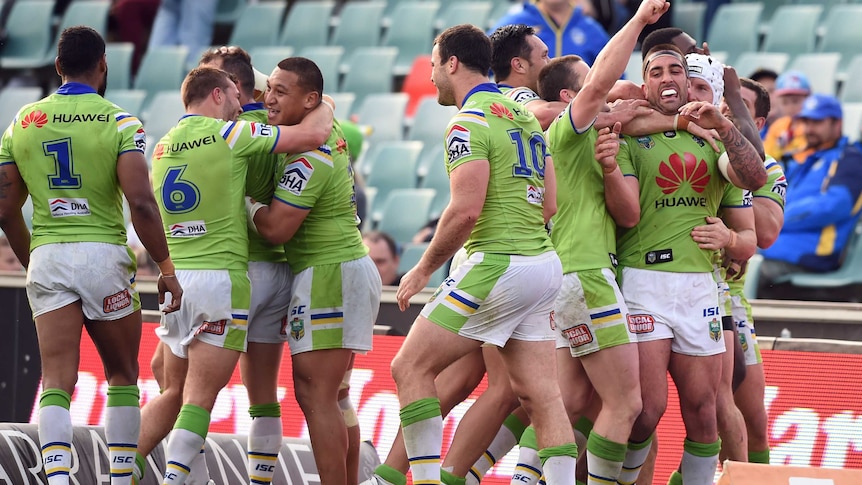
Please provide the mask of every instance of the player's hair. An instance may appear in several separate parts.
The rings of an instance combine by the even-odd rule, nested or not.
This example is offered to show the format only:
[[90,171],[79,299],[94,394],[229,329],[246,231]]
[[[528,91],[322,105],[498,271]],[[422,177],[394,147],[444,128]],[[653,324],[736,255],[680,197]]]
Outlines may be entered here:
[[742,87],[749,89],[755,92],[756,96],[754,107],[755,107],[755,117],[767,117],[767,116],[771,109],[771,102],[768,90],[760,83],[749,78],[741,77],[739,80]]
[[321,71],[315,62],[305,57],[290,57],[284,59],[278,63],[277,67],[282,70],[295,73],[297,76],[297,85],[307,93],[312,92],[317,92],[319,97],[323,94],[324,86],[324,80]]
[[398,244],[390,234],[380,231],[370,231],[363,235],[363,237],[372,243],[376,243],[382,240],[385,242],[392,256],[396,257],[400,256],[400,249]]
[[681,29],[674,27],[668,27],[655,30],[647,35],[643,40],[641,44],[642,59],[646,59],[647,53],[655,47],[655,46],[663,44],[673,44],[673,39],[686,32]]
[[779,76],[777,72],[771,69],[765,68],[759,68],[752,73],[749,77],[750,80],[760,83],[762,79],[768,79],[774,81],[776,81]]
[[667,54],[671,54],[678,57],[685,69],[686,78],[688,75],[688,66],[684,55],[678,47],[673,44],[658,44],[651,48],[646,54],[643,59],[642,71],[644,74],[644,78],[646,78],[645,74],[648,70],[649,64],[654,58],[654,55],[664,52]]
[[65,29],[61,34],[58,43],[58,63],[63,76],[77,77],[92,72],[105,55],[105,42],[99,33],[90,27],[82,26],[74,26]]
[[451,57],[456,57],[462,66],[486,76],[490,69],[491,59],[491,42],[487,35],[479,28],[471,24],[460,24],[447,29],[438,35],[434,42],[438,47],[440,61],[444,63]]
[[547,101],[561,101],[559,94],[562,89],[570,89],[578,92],[582,86],[582,79],[579,78],[573,67],[578,62],[582,61],[581,57],[577,55],[567,55],[551,59],[549,63],[540,70],[538,78],[538,93],[541,98]]
[[215,88],[219,88],[225,91],[230,87],[231,83],[236,83],[236,78],[231,74],[220,69],[205,67],[198,67],[193,69],[188,74],[182,84],[181,91],[182,99],[185,107],[187,108],[191,105],[206,99]]
[[511,74],[511,60],[515,57],[529,58],[532,49],[527,41],[527,37],[536,33],[533,27],[522,24],[511,24],[500,27],[493,32],[490,37],[491,43],[491,68],[497,81],[504,80],[508,78]]
[[222,46],[206,50],[200,58],[199,65],[212,63],[221,58],[221,69],[233,75],[238,80],[239,86],[243,94],[248,97],[253,97],[255,80],[252,62],[249,54],[243,48],[236,46]]

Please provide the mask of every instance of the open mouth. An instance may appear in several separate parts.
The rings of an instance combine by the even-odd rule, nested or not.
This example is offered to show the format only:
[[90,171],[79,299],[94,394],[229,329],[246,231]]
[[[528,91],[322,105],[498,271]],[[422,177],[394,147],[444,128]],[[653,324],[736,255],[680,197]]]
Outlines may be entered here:
[[678,93],[677,89],[672,88],[668,88],[661,91],[661,99],[669,99],[677,97]]

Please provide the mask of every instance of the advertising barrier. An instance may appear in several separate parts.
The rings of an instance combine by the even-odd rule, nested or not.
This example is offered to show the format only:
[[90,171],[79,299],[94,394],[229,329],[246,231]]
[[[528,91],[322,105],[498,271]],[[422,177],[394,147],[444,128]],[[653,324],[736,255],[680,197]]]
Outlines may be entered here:
[[[765,402],[768,410],[772,463],[804,467],[845,468],[862,469],[862,383],[858,369],[862,368],[862,356],[826,353],[763,350],[767,385]],[[352,376],[350,394],[358,415],[363,440],[369,440],[382,458],[386,457],[399,425],[399,407],[389,369],[390,362],[404,339],[400,337],[374,336],[374,350],[366,355],[358,355]],[[72,401],[73,422],[77,425],[104,426],[107,383],[95,348],[85,335],[82,341],[82,355],[78,385]],[[220,393],[212,413],[211,433],[246,434],[250,424],[247,395],[237,371],[226,388]],[[672,385],[668,411],[658,429],[660,448],[654,483],[665,483],[670,472],[679,465],[684,434],[675,390]],[[285,437],[308,439],[308,431],[301,412],[292,395],[291,362],[287,357],[282,362],[278,395],[281,402]],[[158,394],[159,388],[150,370],[149,361],[158,340],[154,334],[155,324],[146,323],[142,339],[140,384],[143,404]],[[444,453],[458,423],[487,384],[483,381],[470,398],[452,411],[444,422]],[[509,453],[486,477],[485,483],[508,484],[516,462],[517,453]],[[38,407],[34,405],[31,421],[35,423]],[[238,440],[233,446],[242,448],[245,440]],[[35,404],[39,392],[32,397]]]

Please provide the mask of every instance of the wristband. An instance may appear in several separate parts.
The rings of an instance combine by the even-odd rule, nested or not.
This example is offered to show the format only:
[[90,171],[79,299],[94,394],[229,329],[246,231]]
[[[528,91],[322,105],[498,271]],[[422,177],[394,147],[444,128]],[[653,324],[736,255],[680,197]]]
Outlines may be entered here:
[[[675,132],[681,130],[685,131],[690,124],[690,120],[683,117],[681,120],[679,114],[674,115],[674,120],[673,127]],[[682,123],[679,122],[682,121]]]
[[608,170],[607,168],[603,167],[602,168],[603,175],[609,175],[616,171],[619,168],[618,165],[615,165],[612,169]]
[[245,196],[245,203],[248,216],[248,227],[258,234],[258,232],[254,219],[256,212],[265,207],[265,204],[255,201],[251,197]]
[[156,263],[159,268],[160,276],[165,277],[171,277],[175,276],[175,267],[170,257],[169,257],[164,260],[160,262]]

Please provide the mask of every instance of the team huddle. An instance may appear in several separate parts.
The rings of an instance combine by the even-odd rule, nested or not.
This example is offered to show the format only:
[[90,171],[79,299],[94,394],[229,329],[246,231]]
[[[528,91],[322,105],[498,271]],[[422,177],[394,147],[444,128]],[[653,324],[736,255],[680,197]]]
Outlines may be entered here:
[[[414,483],[478,483],[499,457],[521,444],[513,483],[635,484],[653,448],[653,435],[667,404],[667,371],[677,384],[687,435],[677,481],[687,484],[711,484],[720,451],[732,460],[768,462],[762,369],[749,307],[742,294],[745,260],[777,237],[758,221],[782,217],[785,181],[779,165],[763,158],[757,131],[770,107],[766,90],[709,57],[688,36],[644,41],[643,88],[620,80],[641,31],[669,9],[665,0],[643,0],[635,16],[610,40],[591,67],[575,55],[548,59],[548,49],[529,26],[503,26],[490,36],[470,24],[448,28],[433,42],[432,75],[440,104],[459,107],[444,135],[452,198],[421,261],[402,278],[396,296],[403,310],[436,270],[462,250],[461,261],[422,310],[391,367],[401,407],[401,430],[391,452],[367,483],[402,485],[409,468]],[[145,156],[146,136],[140,120],[103,98],[107,70],[104,41],[93,29],[72,26],[61,34],[56,65],[63,82],[57,92],[20,110],[0,141],[0,225],[28,273],[27,288],[42,355],[43,389],[39,402],[39,432],[45,472],[51,485],[69,484],[71,463],[71,396],[76,384],[81,330],[85,327],[99,350],[109,383],[106,422],[113,485],[139,484],[148,467],[146,456],[168,435],[162,484],[210,484],[204,446],[216,397],[238,364],[249,399],[248,477],[251,483],[272,483],[282,439],[281,410],[276,390],[283,343],[290,344],[295,398],[305,414],[321,484],[358,483],[359,426],[348,392],[354,353],[369,352],[381,294],[381,281],[358,230],[353,175],[345,140],[315,63],[299,56],[282,60],[258,93],[250,57],[239,47],[208,50],[181,85],[186,114],[154,148],[150,172]],[[141,315],[135,284],[135,256],[127,249],[121,193],[127,198],[135,231],[159,268],[160,343],[151,365],[163,393],[140,408],[137,381]],[[447,455],[441,458],[443,415],[463,400],[487,372],[489,386],[464,417]],[[19,210],[29,193],[34,205],[32,237]]]

